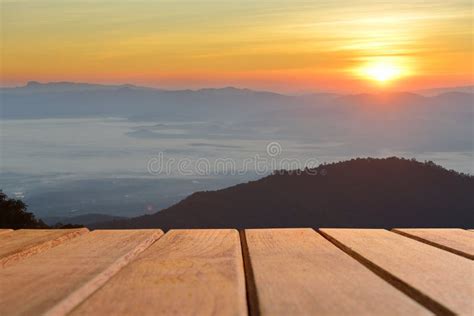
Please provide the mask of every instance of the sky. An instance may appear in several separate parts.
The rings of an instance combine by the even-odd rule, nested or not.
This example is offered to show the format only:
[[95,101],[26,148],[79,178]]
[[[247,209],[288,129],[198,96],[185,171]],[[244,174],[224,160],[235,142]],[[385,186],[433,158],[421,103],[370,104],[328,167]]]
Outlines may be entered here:
[[288,92],[329,91],[356,91],[378,89],[414,90],[435,87],[469,85],[474,83],[474,61],[473,32],[474,10],[472,1],[360,1],[356,0],[312,1],[290,0],[186,0],[1,0],[1,86],[21,85],[30,80],[45,82],[60,81],[111,83],[128,83],[173,89],[232,86]]

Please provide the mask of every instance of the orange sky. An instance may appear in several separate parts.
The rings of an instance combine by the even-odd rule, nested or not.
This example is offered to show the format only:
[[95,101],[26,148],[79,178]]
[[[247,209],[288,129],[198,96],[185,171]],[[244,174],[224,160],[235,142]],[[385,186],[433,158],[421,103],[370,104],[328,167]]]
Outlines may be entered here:
[[[371,89],[411,90],[430,87],[473,84],[474,53],[473,48],[473,1],[353,1],[247,0],[206,1],[188,0],[137,1],[125,0],[81,0],[71,1],[49,0],[0,0],[2,8],[1,75],[2,85],[18,85],[30,80],[45,81],[70,81],[116,83],[130,83],[167,88],[188,88],[232,86],[293,92],[328,90],[357,91]],[[373,78],[380,67],[395,76],[382,84]]]

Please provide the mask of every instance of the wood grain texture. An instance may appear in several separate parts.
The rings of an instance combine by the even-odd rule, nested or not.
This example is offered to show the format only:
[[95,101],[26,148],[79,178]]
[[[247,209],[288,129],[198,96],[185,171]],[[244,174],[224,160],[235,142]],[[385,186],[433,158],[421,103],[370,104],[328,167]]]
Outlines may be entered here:
[[393,229],[393,231],[405,236],[431,245],[467,258],[473,260],[474,258],[474,236],[471,232],[461,229]]
[[237,230],[225,229],[214,230],[171,230],[157,242],[140,255],[136,260],[124,268],[107,283],[73,311],[72,315],[247,315],[247,310],[244,273],[239,236]]
[[0,235],[4,233],[12,232],[14,230],[12,229],[0,229]]
[[0,287],[0,315],[64,315],[101,286],[111,277],[163,234],[161,230],[115,230],[113,231],[94,231],[50,250],[0,270],[0,279],[5,286]]
[[14,231],[15,232],[0,235],[0,267],[4,267],[15,263],[21,260],[34,255],[40,253],[57,246],[65,242],[88,232],[88,228],[80,228],[78,229],[22,229]]
[[332,244],[312,229],[251,229],[245,231],[246,241],[255,284],[259,311],[252,311],[256,314],[269,315],[426,315],[432,313],[393,287],[355,260]]
[[470,260],[454,254],[400,235],[395,233],[380,229],[321,229],[320,231],[336,244],[375,271],[379,273],[384,278],[437,314],[453,314],[472,315],[474,306],[474,262]]

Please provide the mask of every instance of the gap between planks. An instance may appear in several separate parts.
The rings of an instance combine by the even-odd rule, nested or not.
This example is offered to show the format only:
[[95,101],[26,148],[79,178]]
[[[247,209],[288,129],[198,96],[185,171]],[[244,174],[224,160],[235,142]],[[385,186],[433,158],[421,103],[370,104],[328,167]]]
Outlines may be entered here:
[[246,238],[245,230],[239,230],[239,234],[242,252],[242,256],[244,268],[246,289],[246,295],[248,307],[248,314],[251,316],[255,316],[260,315],[260,309],[259,302],[255,280],[254,272],[250,258],[249,250]]
[[418,241],[441,249],[469,259],[474,261],[474,236],[471,232],[461,229],[403,229],[397,228],[392,230],[393,232]]

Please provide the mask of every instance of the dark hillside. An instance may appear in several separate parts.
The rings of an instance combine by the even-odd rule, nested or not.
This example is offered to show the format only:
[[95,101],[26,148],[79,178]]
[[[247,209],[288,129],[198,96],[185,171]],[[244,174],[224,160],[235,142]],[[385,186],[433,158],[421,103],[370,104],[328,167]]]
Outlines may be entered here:
[[96,227],[107,228],[142,228],[157,227],[165,229],[176,228],[203,228],[232,227],[239,228],[262,227],[461,227],[474,227],[474,177],[447,170],[430,162],[423,163],[399,158],[373,159],[369,158],[347,161],[319,166],[311,173],[279,172],[259,180],[216,191],[195,193],[173,206],[154,214],[130,219],[98,224]]

